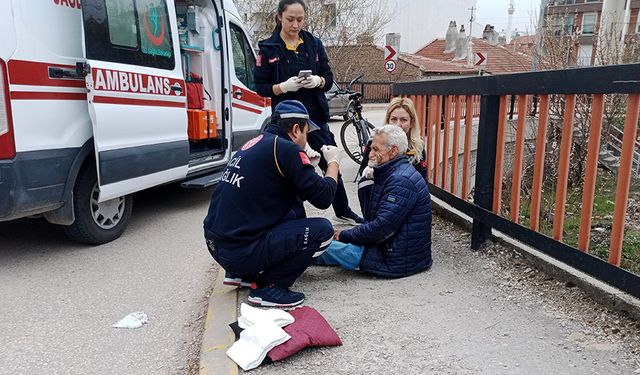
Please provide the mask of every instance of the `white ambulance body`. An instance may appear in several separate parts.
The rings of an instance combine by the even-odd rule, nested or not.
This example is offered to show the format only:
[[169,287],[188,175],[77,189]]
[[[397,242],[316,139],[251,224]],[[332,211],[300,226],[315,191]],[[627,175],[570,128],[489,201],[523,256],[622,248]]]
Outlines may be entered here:
[[[131,214],[132,192],[170,182],[183,181],[184,187],[203,187],[215,183],[234,150],[259,133],[261,124],[270,113],[270,101],[255,94],[253,78],[255,57],[232,0],[15,0],[0,0],[0,221],[41,214],[50,222],[63,225],[74,240],[95,244],[108,242],[122,235]],[[208,123],[205,136],[192,139],[187,106],[187,82],[192,72],[202,77],[203,103]]]

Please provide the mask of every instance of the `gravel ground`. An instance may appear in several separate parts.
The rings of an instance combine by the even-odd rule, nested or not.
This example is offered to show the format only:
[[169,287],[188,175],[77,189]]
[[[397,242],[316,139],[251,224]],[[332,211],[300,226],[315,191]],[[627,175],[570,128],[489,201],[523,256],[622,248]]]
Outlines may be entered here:
[[[640,374],[640,323],[603,308],[573,285],[560,282],[529,266],[518,255],[498,244],[490,243],[480,252],[470,251],[470,234],[449,222],[434,215],[433,232],[434,266],[429,271],[403,279],[385,280],[342,270],[334,267],[310,267],[296,282],[293,288],[307,294],[305,305],[313,307],[323,314],[344,342],[341,347],[307,349],[284,361],[260,367],[251,373],[258,375],[317,374],[612,374]],[[353,180],[356,164],[344,161],[342,170],[353,208],[358,207]],[[371,107],[366,111],[370,120],[378,126],[381,122],[383,108]],[[321,211],[307,206],[308,216],[332,217],[330,211]],[[239,302],[246,301],[247,291],[239,292]],[[339,134],[339,123],[331,124],[334,134]]]
[[341,347],[308,349],[284,361],[258,368],[254,374],[512,374],[640,374],[640,324],[607,310],[571,285],[565,285],[528,266],[518,257],[498,244],[491,244],[480,253],[470,251],[470,234],[435,216],[434,221],[434,267],[427,272],[400,280],[383,280],[330,267],[311,267],[296,283],[295,288],[307,294],[306,305],[315,308],[323,314],[344,341]]

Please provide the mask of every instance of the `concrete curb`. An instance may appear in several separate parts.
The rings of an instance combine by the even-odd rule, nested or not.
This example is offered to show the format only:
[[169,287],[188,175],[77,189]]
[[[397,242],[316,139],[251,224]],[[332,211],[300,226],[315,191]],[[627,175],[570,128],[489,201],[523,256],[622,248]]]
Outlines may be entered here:
[[[570,282],[576,285],[594,300],[611,309],[625,314],[634,319],[640,320],[640,300],[559,261],[531,247],[517,241],[498,231],[492,230],[493,240],[523,256],[524,260],[532,266],[564,282]],[[466,215],[456,210],[444,202],[432,196],[433,209],[438,215],[471,232],[472,219]]]
[[199,374],[204,375],[238,375],[238,366],[225,353],[235,341],[235,337],[228,325],[237,320],[237,311],[238,305],[237,288],[232,288],[223,285],[223,272],[222,268],[218,267],[218,274],[209,301],[202,341],[200,353],[199,366]]

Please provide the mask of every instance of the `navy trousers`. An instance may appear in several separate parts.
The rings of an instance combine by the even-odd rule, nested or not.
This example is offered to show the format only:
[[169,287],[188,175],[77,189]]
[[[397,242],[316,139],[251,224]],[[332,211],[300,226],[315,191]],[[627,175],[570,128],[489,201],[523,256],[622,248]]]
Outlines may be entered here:
[[291,287],[295,281],[308,267],[312,262],[313,258],[322,254],[332,241],[333,233],[333,227],[327,219],[321,218],[305,218],[286,221],[276,226],[264,236],[246,247],[228,249],[209,246],[209,250],[216,261],[227,271],[237,276],[256,280],[258,287],[273,284],[285,288]]
[[[307,141],[310,147],[322,156],[318,165],[324,173],[326,173],[327,167],[327,163],[321,151],[321,146],[328,145],[337,146],[334,135],[330,130],[327,124],[317,124],[321,128],[308,134]],[[341,174],[339,174],[338,179],[337,188],[333,204],[333,208],[336,214],[339,215],[347,213],[350,209],[347,195]]]

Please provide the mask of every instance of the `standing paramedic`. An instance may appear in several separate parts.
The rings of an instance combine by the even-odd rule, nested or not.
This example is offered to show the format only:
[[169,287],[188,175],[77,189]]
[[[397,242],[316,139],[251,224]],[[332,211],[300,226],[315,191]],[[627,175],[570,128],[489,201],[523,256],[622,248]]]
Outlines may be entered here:
[[[307,8],[304,0],[281,0],[278,5],[276,20],[277,25],[271,37],[259,43],[259,53],[254,74],[258,95],[272,98],[272,109],[283,100],[292,99],[301,101],[309,111],[310,119],[318,125],[320,129],[309,134],[308,141],[310,147],[319,153],[323,145],[336,146],[335,138],[328,125],[329,109],[325,93],[332,87],[333,77],[326,52],[321,41],[310,33],[302,29]],[[353,224],[364,223],[363,219],[351,210],[342,178],[338,175],[338,183],[333,206],[336,216],[342,222]],[[327,169],[327,159],[321,158],[319,165],[324,173]]]
[[307,110],[298,100],[284,100],[276,106],[273,116],[274,120],[261,135],[249,141],[235,154],[223,173],[221,181],[214,191],[208,213],[204,221],[204,231],[210,253],[226,272],[225,285],[252,286],[249,296],[249,302],[256,305],[271,307],[291,307],[303,302],[304,294],[288,289],[312,262],[313,257],[321,255],[331,241],[334,232],[331,223],[325,218],[300,218],[295,211],[297,198],[308,201],[317,208],[326,209],[333,203],[339,172],[339,150],[333,146],[324,146],[321,150],[328,164],[325,178],[319,176],[304,150],[307,140],[307,133],[317,131],[318,127],[310,120]]

